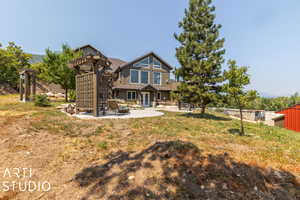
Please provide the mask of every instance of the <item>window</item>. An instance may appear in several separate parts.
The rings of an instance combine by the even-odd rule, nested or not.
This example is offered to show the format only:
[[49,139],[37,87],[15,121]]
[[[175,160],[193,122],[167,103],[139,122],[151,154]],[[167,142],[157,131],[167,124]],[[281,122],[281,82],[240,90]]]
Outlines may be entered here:
[[157,94],[157,99],[160,100],[161,100],[161,93],[159,91]]
[[127,94],[127,100],[135,100],[136,98],[136,92],[134,91],[128,91]]
[[146,67],[150,64],[150,60],[149,57],[147,57],[145,58],[137,63],[136,63],[132,66],[137,67],[146,66]]
[[148,73],[149,75],[148,71],[141,71],[141,83],[146,84],[148,84],[149,80],[148,82],[149,79],[148,76],[149,78]]
[[155,84],[161,84],[161,73],[159,72],[153,72],[153,77],[154,81],[153,79],[154,83]]
[[161,64],[155,57],[153,60],[153,66],[156,68],[161,68]]
[[139,83],[139,71],[137,70],[130,70],[130,77],[131,83]]

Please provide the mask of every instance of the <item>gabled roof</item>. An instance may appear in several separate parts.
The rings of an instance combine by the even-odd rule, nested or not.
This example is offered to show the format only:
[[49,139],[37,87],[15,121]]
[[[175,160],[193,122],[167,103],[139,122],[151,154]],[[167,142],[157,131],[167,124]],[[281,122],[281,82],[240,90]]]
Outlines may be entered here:
[[100,53],[102,53],[100,51],[91,45],[89,44],[82,46],[75,49],[73,50],[76,51],[86,48],[90,47],[91,48]]
[[119,67],[120,66],[126,63],[126,62],[120,59],[114,58],[109,58],[107,59],[111,62],[111,66],[110,67],[113,72],[115,72]]
[[137,62],[147,57],[152,55],[153,56],[155,57],[166,66],[171,70],[174,68],[155,53],[154,52],[150,52],[133,60],[129,62],[125,63],[124,64],[120,66],[120,69],[127,66]]
[[157,88],[156,88],[150,84],[147,85],[143,86],[142,86],[141,90],[157,90]]

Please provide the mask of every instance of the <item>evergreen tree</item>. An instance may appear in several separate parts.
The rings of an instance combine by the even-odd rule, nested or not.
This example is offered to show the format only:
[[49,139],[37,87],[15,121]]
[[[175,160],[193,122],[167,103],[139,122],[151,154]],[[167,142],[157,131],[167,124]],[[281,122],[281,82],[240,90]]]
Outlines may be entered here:
[[228,81],[224,86],[224,91],[226,91],[228,98],[229,99],[233,100],[233,101],[240,111],[241,129],[240,134],[241,136],[245,135],[243,120],[243,110],[249,103],[257,98],[257,92],[253,90],[247,91],[245,91],[245,86],[249,85],[250,83],[250,78],[248,74],[247,75],[248,68],[246,67],[239,67],[236,65],[236,61],[232,60],[231,59],[228,63],[229,67],[229,70],[224,72],[224,76],[227,81]]
[[210,0],[190,0],[189,4],[189,8],[185,10],[185,16],[178,26],[184,30],[179,35],[175,34],[175,37],[181,45],[176,50],[176,56],[182,67],[176,70],[176,75],[182,80],[180,86],[178,87],[178,91],[181,96],[180,99],[184,99],[185,102],[197,105],[202,108],[202,113],[205,113],[205,109],[207,104],[215,102],[221,91],[221,82],[223,82],[222,71],[221,66],[224,61],[223,56],[225,52],[223,48],[224,40],[219,38],[219,30],[222,26],[214,23],[215,15],[214,16],[215,7],[211,5],[212,1]]

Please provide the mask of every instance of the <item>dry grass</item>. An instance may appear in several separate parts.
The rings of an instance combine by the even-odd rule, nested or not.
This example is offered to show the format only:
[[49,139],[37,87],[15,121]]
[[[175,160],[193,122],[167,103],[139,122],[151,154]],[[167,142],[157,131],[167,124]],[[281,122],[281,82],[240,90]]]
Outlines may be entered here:
[[[296,176],[300,176],[300,134],[298,133],[274,127],[270,127],[260,124],[254,124],[246,123],[246,130],[247,136],[241,137],[235,132],[239,127],[239,121],[230,119],[221,114],[211,113],[204,116],[197,114],[188,114],[165,112],[164,116],[151,118],[139,119],[105,120],[81,120],[69,117],[55,109],[56,102],[53,107],[42,108],[36,107],[30,103],[20,103],[15,95],[0,96],[0,158],[1,162],[0,169],[0,175],[5,167],[32,167],[36,172],[35,180],[48,180],[53,186],[51,192],[47,193],[47,198],[52,199],[76,199],[84,194],[88,189],[78,190],[77,186],[68,182],[81,170],[94,164],[103,163],[108,155],[114,152],[122,151],[124,152],[141,151],[157,141],[174,141],[179,140],[192,143],[203,152],[203,155],[218,155],[228,153],[235,162],[240,162],[265,169],[270,168],[288,171]],[[16,196],[20,199],[30,199],[38,197],[41,193],[23,193]]]

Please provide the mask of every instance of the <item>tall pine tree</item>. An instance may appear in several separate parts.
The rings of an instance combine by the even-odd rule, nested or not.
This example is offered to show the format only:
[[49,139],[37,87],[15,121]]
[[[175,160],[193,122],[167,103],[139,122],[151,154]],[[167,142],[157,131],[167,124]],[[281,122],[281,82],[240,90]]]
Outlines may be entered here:
[[184,30],[179,35],[175,34],[175,38],[182,44],[176,50],[176,55],[178,60],[182,67],[176,70],[176,75],[181,78],[181,83],[178,89],[180,95],[180,99],[188,103],[194,104],[202,108],[202,113],[205,113],[205,109],[208,104],[214,102],[218,97],[218,95],[221,90],[221,82],[223,82],[222,71],[221,66],[224,61],[223,55],[225,54],[225,50],[223,49],[224,39],[219,38],[219,30],[222,26],[214,23],[215,15],[214,16],[215,7],[211,5],[212,1],[210,0],[190,0],[189,4],[189,8],[185,10],[185,16],[178,26]]

